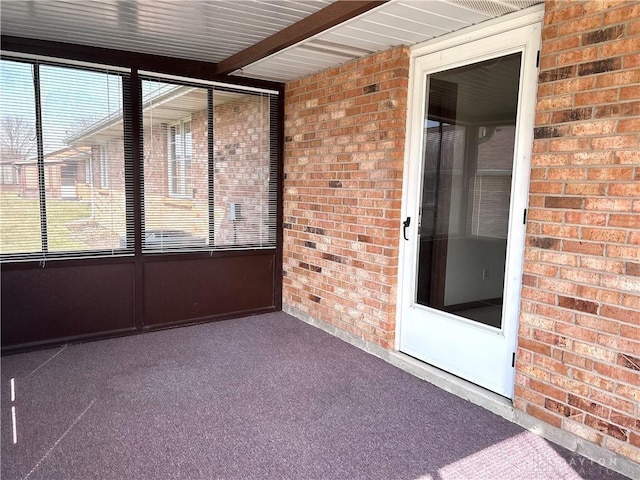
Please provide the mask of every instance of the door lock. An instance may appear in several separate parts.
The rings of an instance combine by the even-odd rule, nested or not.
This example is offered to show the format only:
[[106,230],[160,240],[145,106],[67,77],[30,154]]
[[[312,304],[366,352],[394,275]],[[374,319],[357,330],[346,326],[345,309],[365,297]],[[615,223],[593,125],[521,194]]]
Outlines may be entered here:
[[405,221],[403,223],[403,236],[405,240],[408,240],[406,232],[406,230],[409,226],[411,222],[411,218],[409,217],[407,217]]

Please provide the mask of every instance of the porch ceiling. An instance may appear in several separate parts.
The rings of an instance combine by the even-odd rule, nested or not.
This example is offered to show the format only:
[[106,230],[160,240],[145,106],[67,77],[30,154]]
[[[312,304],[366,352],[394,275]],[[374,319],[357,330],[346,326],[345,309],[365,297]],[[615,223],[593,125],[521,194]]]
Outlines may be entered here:
[[260,0],[256,1],[198,0],[183,1],[171,0],[21,0],[2,3],[1,26],[3,35],[69,43],[216,63],[217,72],[243,76],[285,82],[379,51],[400,45],[411,45],[540,3],[543,0],[392,0],[385,2],[363,2],[324,0]]

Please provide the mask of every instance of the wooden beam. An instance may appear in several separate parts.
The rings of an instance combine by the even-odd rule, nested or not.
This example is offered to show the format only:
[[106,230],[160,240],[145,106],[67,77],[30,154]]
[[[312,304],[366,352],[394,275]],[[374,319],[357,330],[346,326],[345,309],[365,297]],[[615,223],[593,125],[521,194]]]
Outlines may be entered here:
[[325,30],[346,21],[389,1],[367,1],[339,0],[263,40],[219,62],[216,69],[216,75],[227,75],[243,67],[294,44],[302,41]]

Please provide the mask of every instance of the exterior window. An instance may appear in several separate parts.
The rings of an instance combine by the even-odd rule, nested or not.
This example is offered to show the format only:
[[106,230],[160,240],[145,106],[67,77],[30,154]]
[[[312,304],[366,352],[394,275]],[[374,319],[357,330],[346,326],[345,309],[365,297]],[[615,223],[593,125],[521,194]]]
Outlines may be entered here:
[[12,165],[1,165],[1,171],[0,182],[4,185],[13,185],[18,182],[16,180],[15,167]]
[[266,92],[248,91],[226,87],[220,88],[194,82],[173,83],[148,76],[142,80],[144,161],[143,176],[143,253],[155,253],[217,249],[274,248],[276,241],[277,156],[275,126],[277,97]]
[[[104,256],[126,253],[121,240],[126,234],[126,200],[124,180],[124,133],[122,119],[106,126],[97,119],[116,117],[122,110],[123,80],[127,74],[109,72],[95,68],[88,69],[55,65],[27,60],[4,60],[0,62],[2,73],[1,93],[3,100],[0,122],[1,144],[0,158],[11,160],[14,165],[3,166],[0,175],[0,253],[2,260],[14,260]],[[89,161],[91,155],[99,170],[100,192],[90,188],[92,173]],[[109,137],[111,159],[107,167],[106,148],[95,149],[95,145],[105,144],[105,137]],[[41,120],[41,128],[35,129],[38,116]],[[5,185],[10,181],[15,183],[10,189]]]
[[168,138],[168,177],[169,195],[179,197],[193,197],[191,175],[192,149],[192,123],[190,119],[185,119],[170,126]]
[[[134,254],[136,227],[141,223],[142,253],[213,250],[276,248],[278,150],[277,145],[277,92],[184,80],[166,81],[145,73],[142,77],[142,100],[138,106],[124,107],[131,75],[123,70],[108,70],[96,65],[68,66],[29,59],[0,60],[3,81],[0,93],[4,101],[0,116],[0,260],[13,261]],[[142,113],[141,143],[135,145],[130,117],[138,107]],[[135,217],[135,192],[141,192],[142,215]],[[139,146],[143,157],[133,154]],[[139,189],[132,183],[135,179],[140,181]]]

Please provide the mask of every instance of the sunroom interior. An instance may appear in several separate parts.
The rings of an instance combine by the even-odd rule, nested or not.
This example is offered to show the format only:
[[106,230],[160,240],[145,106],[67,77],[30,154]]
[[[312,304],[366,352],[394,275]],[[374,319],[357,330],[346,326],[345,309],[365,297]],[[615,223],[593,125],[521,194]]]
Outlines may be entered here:
[[[385,320],[380,343],[352,334],[347,323],[328,324],[285,302],[296,297],[289,280],[306,285],[339,271],[310,265],[287,250],[287,169],[294,163],[285,130],[298,113],[286,103],[296,81],[399,47],[407,66],[416,60],[409,47],[482,33],[507,19],[542,18],[542,0],[236,1],[115,0],[80,2],[38,0],[3,2],[1,16],[0,286],[3,369],[2,425],[3,472],[22,478],[72,477],[85,468],[84,477],[143,478],[283,477],[320,478],[329,471],[340,477],[452,478],[508,471],[525,478],[538,476],[541,467],[521,460],[533,450],[551,476],[572,476],[584,459],[512,424],[517,414],[509,398],[497,396],[398,348],[398,330]],[[511,166],[495,160],[512,156],[515,116],[512,86],[520,62],[506,55],[503,61],[478,61],[483,75],[461,70],[452,90],[445,75],[432,74],[422,131],[431,163],[417,179],[423,183],[416,302],[486,330],[499,330],[509,295],[502,296],[506,245],[505,200],[512,184]],[[482,98],[482,81],[498,87],[501,98]],[[466,264],[482,274],[482,285],[467,283]],[[295,89],[296,103],[313,107],[314,98]],[[305,306],[320,304],[320,297],[306,291]],[[404,179],[393,186],[398,206]],[[322,329],[357,346],[359,350],[323,333]],[[474,107],[480,104],[486,116],[474,116]],[[391,321],[395,304],[383,306]],[[602,478],[593,469],[584,478]],[[340,257],[324,252],[338,266]],[[300,216],[314,218],[311,207]],[[396,240],[403,238],[399,221]]]
[[282,222],[284,86],[289,81],[398,45],[412,45],[510,13],[515,13],[539,2],[508,0],[416,2],[408,1],[200,2],[142,1],[131,2],[8,2],[2,9],[2,25],[3,117],[3,147],[2,164],[2,347],[4,353],[49,345],[281,310],[282,304]]

